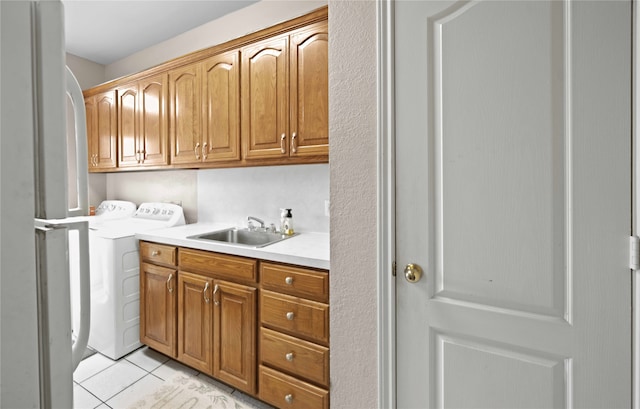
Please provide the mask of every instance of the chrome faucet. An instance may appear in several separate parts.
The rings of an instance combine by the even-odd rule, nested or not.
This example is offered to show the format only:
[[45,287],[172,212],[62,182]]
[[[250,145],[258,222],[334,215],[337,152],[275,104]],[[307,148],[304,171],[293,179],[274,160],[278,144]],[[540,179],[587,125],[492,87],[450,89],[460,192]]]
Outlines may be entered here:
[[252,224],[251,222],[252,220],[257,222],[260,224],[260,228],[262,229],[266,228],[265,227],[264,221],[256,217],[250,216],[247,217],[248,224],[248,228],[249,230],[253,230],[252,228]]

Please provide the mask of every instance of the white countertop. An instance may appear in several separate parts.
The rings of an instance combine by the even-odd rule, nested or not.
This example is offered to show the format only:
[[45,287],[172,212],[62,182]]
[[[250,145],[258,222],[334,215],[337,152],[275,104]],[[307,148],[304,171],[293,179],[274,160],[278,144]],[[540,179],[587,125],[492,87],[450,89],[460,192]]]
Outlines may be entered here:
[[191,248],[228,254],[255,258],[323,269],[330,269],[330,260],[329,233],[310,233],[304,232],[282,241],[260,248],[256,248],[218,243],[211,241],[188,239],[189,236],[235,227],[234,225],[222,223],[196,223],[176,227],[154,230],[136,234],[136,239],[154,242]]

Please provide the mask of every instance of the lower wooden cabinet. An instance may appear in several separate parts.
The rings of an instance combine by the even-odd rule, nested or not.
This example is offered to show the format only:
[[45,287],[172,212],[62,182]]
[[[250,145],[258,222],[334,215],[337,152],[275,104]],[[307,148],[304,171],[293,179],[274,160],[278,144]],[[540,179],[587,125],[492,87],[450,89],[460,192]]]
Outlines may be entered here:
[[140,338],[141,342],[167,355],[175,358],[177,354],[176,323],[176,296],[177,270],[143,262],[142,261],[140,270]]
[[319,388],[313,385],[264,366],[260,366],[260,374],[259,378],[260,386],[260,399],[279,408],[306,409],[329,409],[329,392],[323,388]]
[[215,279],[213,296],[214,304],[214,362],[213,377],[244,391],[252,394],[256,392],[256,328],[258,322],[256,316],[256,288]]
[[329,297],[328,272],[326,271],[263,261],[260,265],[261,289],[259,310],[261,319],[260,340],[259,398],[279,408],[296,408],[325,409],[329,407]]
[[180,271],[178,277],[178,360],[204,373],[211,374],[213,369],[212,336],[213,331],[211,294],[210,290],[211,280],[203,276]]
[[250,277],[256,274],[249,271],[258,263],[245,258],[222,255],[187,249],[180,249],[179,257],[178,288],[178,360],[200,371],[210,375],[238,389],[251,394],[256,394],[256,367],[257,289],[252,286],[230,282],[216,277],[228,277],[235,269],[243,277],[245,272]]
[[329,409],[329,334],[328,275],[326,271],[153,243],[140,242],[141,276],[141,342],[195,369],[279,408]]

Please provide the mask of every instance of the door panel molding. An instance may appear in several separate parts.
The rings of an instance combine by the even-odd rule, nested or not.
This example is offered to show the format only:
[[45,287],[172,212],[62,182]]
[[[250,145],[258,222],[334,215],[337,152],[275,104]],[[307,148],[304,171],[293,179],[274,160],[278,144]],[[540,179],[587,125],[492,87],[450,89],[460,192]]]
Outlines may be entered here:
[[[491,407],[489,402],[482,403],[483,396],[487,396],[487,391],[492,391],[489,395],[500,396],[503,389],[517,390],[518,401],[503,401],[501,407],[568,407],[572,407],[570,400],[573,381],[573,362],[571,358],[551,355],[541,351],[527,350],[518,346],[504,344],[482,339],[474,339],[459,335],[432,331],[433,356],[436,360],[435,370],[439,372],[438,376],[431,376],[433,384],[431,388],[435,396],[431,397],[435,407]],[[467,384],[465,394],[450,393],[447,384],[448,379],[453,382]],[[527,373],[527,384],[520,383],[514,373]],[[536,384],[538,388],[532,389],[530,383]],[[558,382],[547,382],[553,378]]]
[[[429,20],[426,41],[431,75],[429,88],[434,90],[429,112],[433,145],[431,160],[435,182],[432,206],[435,210],[435,295],[503,309],[563,318],[572,323],[572,217],[571,131],[570,10],[569,3],[541,2],[533,3],[525,11],[517,5],[513,8],[491,2],[464,2],[456,3]],[[501,265],[490,265],[490,255],[511,246],[522,232],[539,236],[539,246],[515,246],[500,259]],[[549,112],[530,114],[520,106],[527,103],[519,95],[526,95],[548,104]],[[481,96],[490,95],[507,81],[514,94],[483,101]],[[485,27],[486,16],[500,11],[504,16],[504,26]],[[519,181],[524,175],[527,180],[535,180],[538,188],[527,193],[518,190]],[[521,277],[530,277],[526,288],[508,279],[517,268]],[[472,180],[477,191],[457,191],[463,180]],[[493,275],[481,280],[473,277],[477,270],[493,270]],[[552,195],[553,203],[530,204],[543,195]],[[496,235],[492,228],[509,218],[502,235]],[[479,200],[481,192],[494,192],[495,200]],[[538,265],[537,260],[554,259],[551,265]],[[487,115],[491,111],[505,113],[500,118]],[[532,32],[539,41],[529,45]],[[548,63],[530,67],[531,61]],[[479,210],[485,217],[473,217]],[[527,54],[514,59],[517,53]],[[548,89],[538,86],[547,83]],[[449,226],[446,238],[445,225]],[[491,139],[481,138],[491,134]]]

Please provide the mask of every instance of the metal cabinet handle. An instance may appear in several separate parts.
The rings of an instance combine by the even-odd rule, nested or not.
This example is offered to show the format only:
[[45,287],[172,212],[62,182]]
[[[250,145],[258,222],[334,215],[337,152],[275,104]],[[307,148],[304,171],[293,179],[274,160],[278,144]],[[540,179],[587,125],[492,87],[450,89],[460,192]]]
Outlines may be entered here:
[[286,141],[285,143],[286,138],[286,134],[284,132],[281,136],[281,153],[286,153]]
[[166,283],[167,290],[171,293],[173,292],[173,288],[170,285],[173,277],[173,273],[170,273],[170,274]]
[[287,320],[291,320],[290,321],[294,319],[294,312],[287,312],[286,315]]
[[292,134],[291,143],[291,147],[292,153],[297,153],[297,146],[296,139],[297,135],[295,132]]
[[285,278],[285,283],[288,285],[292,285],[293,283],[293,277],[288,276],[288,277]]
[[285,355],[285,359],[290,362],[292,362],[294,358],[294,356],[293,352],[290,352]]
[[159,255],[161,253],[157,250],[153,250],[155,251],[152,251],[151,256],[154,257]]
[[139,150],[137,151],[136,152],[136,160],[139,164],[141,161],[141,151]]
[[285,399],[286,402],[290,404],[293,403],[293,398],[292,394],[287,394],[284,399]]
[[205,303],[209,304],[210,300],[207,296],[207,291],[209,287],[209,282],[206,282],[203,292],[203,296]]
[[194,153],[197,160],[201,159],[200,158],[200,155],[198,154],[198,150],[200,146],[200,145],[201,144],[197,143],[194,149]]
[[205,142],[202,149],[202,154],[203,160],[206,160],[208,155],[208,144]]
[[214,305],[218,306],[220,303],[218,299],[217,298],[217,294],[219,290],[219,286],[217,283],[214,287],[213,298],[214,296]]

